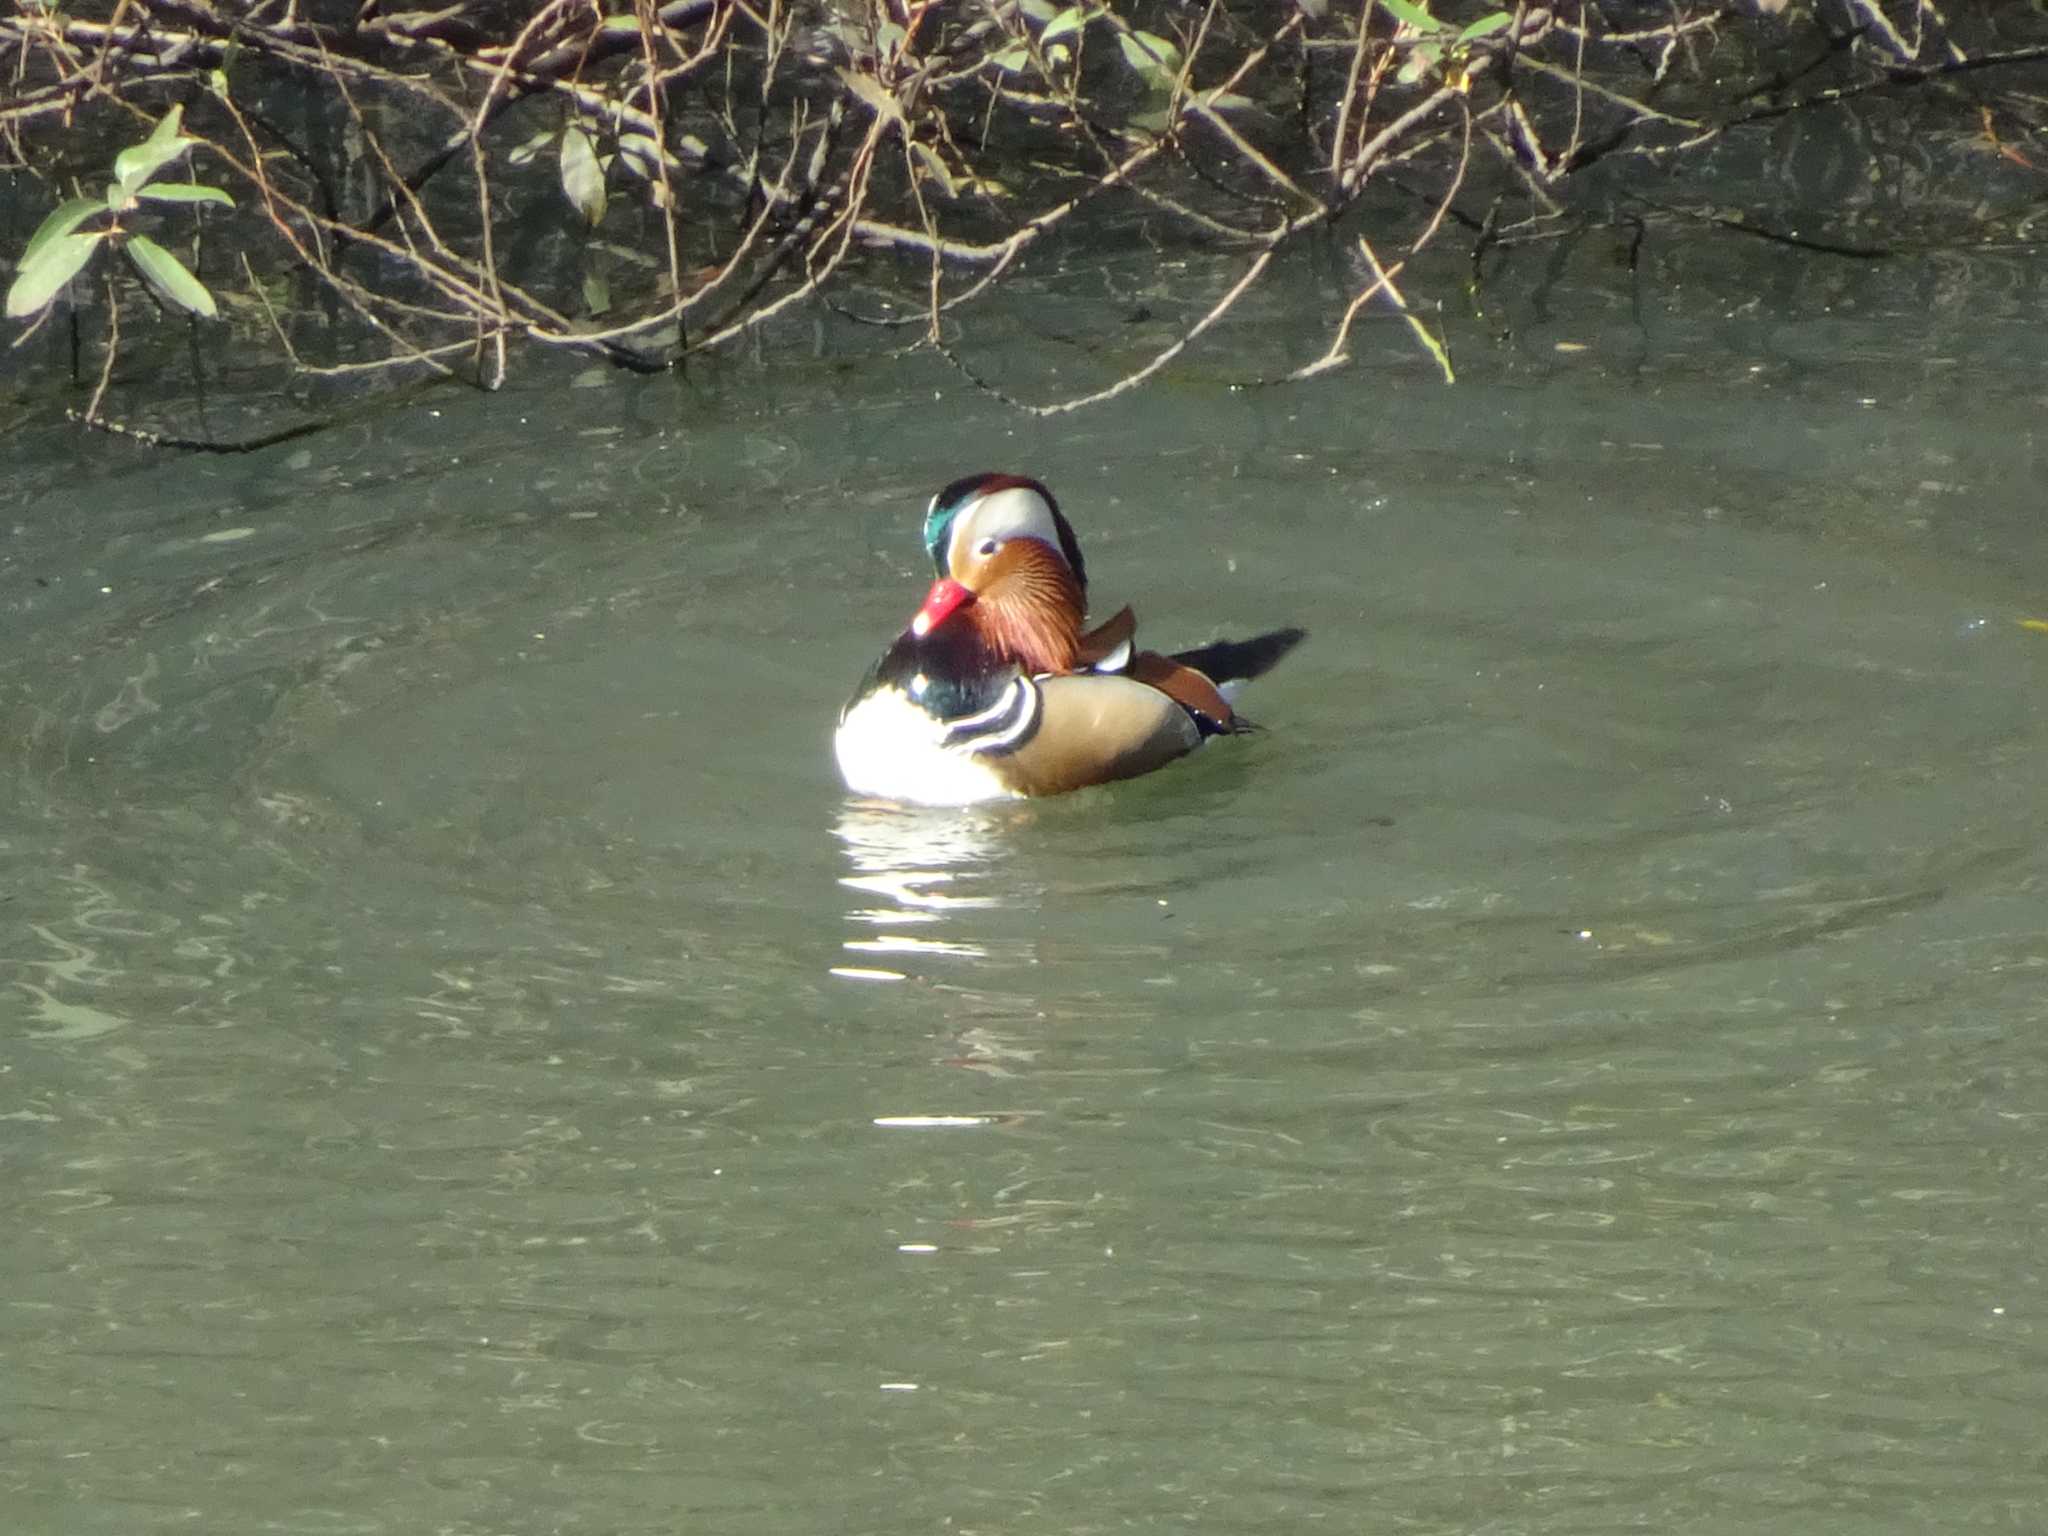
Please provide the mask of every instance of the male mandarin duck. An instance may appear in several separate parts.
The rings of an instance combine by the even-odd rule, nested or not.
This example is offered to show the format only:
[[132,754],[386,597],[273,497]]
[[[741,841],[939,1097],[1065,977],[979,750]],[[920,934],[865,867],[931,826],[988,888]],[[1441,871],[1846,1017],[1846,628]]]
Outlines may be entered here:
[[1054,794],[1147,773],[1191,751],[1208,737],[1253,729],[1230,706],[1225,691],[1266,671],[1304,638],[1304,630],[1286,627],[1243,642],[1222,641],[1171,656],[1134,649],[1135,620],[1129,607],[1085,633],[1086,574],[1075,533],[1045,486],[1024,476],[984,473],[957,480],[932,498],[924,532],[937,577],[911,624],[877,661],[841,713],[834,746],[843,779],[854,792],[917,803],[949,805]]

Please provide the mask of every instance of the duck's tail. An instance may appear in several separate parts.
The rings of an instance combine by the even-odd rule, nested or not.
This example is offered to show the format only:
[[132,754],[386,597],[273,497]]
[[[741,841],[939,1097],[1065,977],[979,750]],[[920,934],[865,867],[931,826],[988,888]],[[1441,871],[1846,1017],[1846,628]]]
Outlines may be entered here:
[[1168,657],[1140,652],[1132,675],[1162,689],[1188,709],[1203,735],[1245,733],[1259,728],[1234,710],[1235,702],[1245,683],[1267,672],[1307,636],[1305,630],[1291,626],[1242,641],[1219,641]]
[[1286,627],[1242,641],[1219,640],[1195,649],[1175,654],[1171,659],[1203,673],[1222,688],[1249,681],[1265,674],[1306,638],[1306,630],[1296,627]]

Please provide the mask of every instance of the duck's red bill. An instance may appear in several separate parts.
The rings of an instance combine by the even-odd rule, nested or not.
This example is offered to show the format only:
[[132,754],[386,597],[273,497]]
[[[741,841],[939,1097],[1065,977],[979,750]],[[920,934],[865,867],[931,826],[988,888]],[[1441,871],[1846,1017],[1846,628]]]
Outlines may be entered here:
[[972,591],[951,578],[940,578],[934,582],[911,625],[912,632],[920,637],[929,633],[972,597]]

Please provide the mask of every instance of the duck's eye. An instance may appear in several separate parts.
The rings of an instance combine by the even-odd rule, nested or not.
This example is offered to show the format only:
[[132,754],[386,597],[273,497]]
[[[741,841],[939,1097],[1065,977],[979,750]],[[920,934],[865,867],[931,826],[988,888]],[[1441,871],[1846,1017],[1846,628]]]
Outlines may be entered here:
[[998,550],[998,541],[993,538],[985,538],[976,548],[976,553],[984,557],[991,556]]

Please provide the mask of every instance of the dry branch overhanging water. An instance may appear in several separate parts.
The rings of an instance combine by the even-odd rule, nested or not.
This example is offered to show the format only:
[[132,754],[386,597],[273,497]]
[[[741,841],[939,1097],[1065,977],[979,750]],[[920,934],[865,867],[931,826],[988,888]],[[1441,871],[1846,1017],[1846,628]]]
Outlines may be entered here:
[[[22,218],[70,218],[37,252],[19,235],[10,312],[36,325],[68,319],[72,372],[101,379],[84,418],[104,422],[117,357],[155,312],[225,321],[205,342],[233,362],[326,374],[503,380],[518,347],[575,349],[633,369],[661,369],[816,306],[942,353],[981,389],[1012,390],[975,360],[975,305],[1032,261],[1134,239],[1202,253],[1204,280],[1169,338],[1078,394],[1017,402],[1041,413],[1072,409],[1131,389],[1183,356],[1298,244],[1329,242],[1356,280],[1328,318],[1326,347],[1288,373],[1303,378],[1347,363],[1355,321],[1374,306],[1399,310],[1448,376],[1451,366],[1406,266],[1432,242],[1461,240],[1481,284],[1493,255],[1597,221],[1712,226],[1808,246],[1819,260],[2034,238],[2032,225],[1960,190],[1915,228],[1891,204],[1881,227],[1850,205],[1818,232],[1685,195],[1683,173],[1721,147],[1824,113],[1861,125],[1915,103],[1915,133],[1979,142],[1986,157],[2031,172],[2048,164],[2037,70],[2048,57],[2048,19],[2038,6],[1907,0],[1747,0],[1744,4],[1421,0],[1102,6],[1041,0],[843,5],[640,0],[611,12],[581,1],[414,10],[351,4],[243,8],[188,0],[50,9],[23,2],[0,25],[9,89],[0,118]],[[184,152],[153,167],[151,189],[106,170],[118,150],[163,142],[167,122]]]

